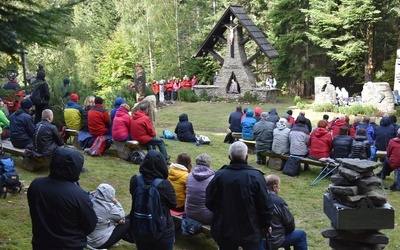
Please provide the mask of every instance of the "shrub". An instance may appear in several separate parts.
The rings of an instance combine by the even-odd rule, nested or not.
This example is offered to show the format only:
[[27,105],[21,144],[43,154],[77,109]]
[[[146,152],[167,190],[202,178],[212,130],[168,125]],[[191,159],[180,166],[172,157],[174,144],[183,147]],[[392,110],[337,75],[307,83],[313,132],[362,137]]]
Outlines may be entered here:
[[241,102],[257,103],[259,98],[257,93],[252,94],[251,92],[244,92],[246,93],[242,96],[244,97],[239,98]]
[[299,96],[295,96],[294,99],[294,105],[298,106],[297,105],[297,103],[301,101],[301,97]]
[[356,105],[348,106],[333,106],[333,108],[332,112],[336,113],[340,113],[348,115],[356,115],[375,116],[379,116],[379,110],[372,106],[368,105],[354,104]]
[[178,93],[178,97],[180,101],[192,102],[196,102],[199,101],[199,97],[190,89],[180,89]]
[[308,106],[306,102],[300,101],[298,102],[297,102],[296,106],[300,109],[307,109]]
[[334,105],[331,103],[321,103],[319,104],[314,104],[313,106],[313,110],[317,112],[334,112],[335,105]]

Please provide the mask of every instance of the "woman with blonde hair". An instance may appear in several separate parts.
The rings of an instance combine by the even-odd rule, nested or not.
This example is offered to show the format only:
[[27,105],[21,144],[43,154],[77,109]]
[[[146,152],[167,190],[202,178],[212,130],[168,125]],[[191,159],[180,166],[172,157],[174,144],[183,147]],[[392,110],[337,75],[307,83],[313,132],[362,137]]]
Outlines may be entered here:
[[188,177],[189,173],[192,168],[191,159],[189,153],[185,152],[181,152],[177,157],[176,162],[171,164],[169,168],[169,172],[168,177],[169,180],[172,184],[175,190],[176,196],[176,201],[177,203],[175,211],[182,212],[184,211],[184,207],[186,199],[186,184]]
[[93,108],[94,104],[95,97],[92,95],[88,96],[87,96],[85,100],[83,105],[82,118],[82,129],[80,130],[89,131],[88,126],[88,113],[92,106]]

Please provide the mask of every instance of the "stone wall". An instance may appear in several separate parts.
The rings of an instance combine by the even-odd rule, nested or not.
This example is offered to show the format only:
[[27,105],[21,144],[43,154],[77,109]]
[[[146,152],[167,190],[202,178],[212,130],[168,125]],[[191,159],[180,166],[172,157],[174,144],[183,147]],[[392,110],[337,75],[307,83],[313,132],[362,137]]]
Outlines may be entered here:
[[386,113],[390,113],[394,111],[394,100],[391,88],[388,82],[368,82],[364,84],[363,89],[361,93],[362,99],[362,103],[365,105],[370,105],[375,107],[379,110]]
[[[226,95],[224,96],[220,94],[220,87],[213,85],[196,85],[193,89],[196,95],[200,96],[204,91],[208,96],[217,97],[223,97],[227,99],[233,99],[237,100],[245,94],[232,94]],[[253,95],[256,94],[258,95],[259,102],[264,103],[275,103],[277,99],[277,97],[280,91],[279,89],[269,89],[257,88],[253,88],[247,91]]]

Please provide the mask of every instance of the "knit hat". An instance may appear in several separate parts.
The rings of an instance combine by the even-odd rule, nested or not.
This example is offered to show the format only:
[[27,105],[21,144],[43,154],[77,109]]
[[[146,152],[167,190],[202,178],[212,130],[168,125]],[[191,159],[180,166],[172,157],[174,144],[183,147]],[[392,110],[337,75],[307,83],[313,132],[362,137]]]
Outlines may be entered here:
[[74,93],[70,95],[70,100],[75,101],[73,102],[78,102],[79,100],[79,96],[76,94]]
[[256,107],[254,110],[255,115],[261,115],[262,111],[263,110],[259,107]]
[[288,110],[286,113],[290,115],[294,114],[293,113],[293,111],[292,110]]
[[103,99],[101,97],[97,96],[95,98],[95,104],[103,104]]
[[286,128],[287,122],[288,121],[284,118],[280,118],[278,122],[276,123],[276,127],[281,130],[282,129]]
[[261,118],[264,120],[267,120],[269,116],[270,115],[266,112],[262,112],[261,114]]
[[32,101],[28,98],[24,98],[26,99],[23,99],[21,103],[21,107],[24,109],[30,109],[33,105]]

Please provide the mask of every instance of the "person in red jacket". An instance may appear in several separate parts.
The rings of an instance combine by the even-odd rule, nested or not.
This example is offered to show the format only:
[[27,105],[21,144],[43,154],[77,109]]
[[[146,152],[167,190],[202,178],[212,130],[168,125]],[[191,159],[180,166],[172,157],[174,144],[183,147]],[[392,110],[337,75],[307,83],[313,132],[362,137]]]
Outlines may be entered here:
[[395,171],[394,184],[388,188],[394,191],[400,191],[400,136],[400,129],[398,129],[397,132],[397,136],[389,141],[387,149],[387,155],[386,159],[383,163],[383,167],[382,170],[377,173],[377,177],[378,175],[381,179],[385,179],[387,175],[388,177],[392,171]]
[[[347,126],[349,129],[350,131],[350,125],[346,120],[346,116],[344,115],[340,115],[338,119],[331,124],[331,126],[332,138],[338,135],[339,135],[339,133],[340,127],[345,126]],[[352,139],[354,136],[353,134],[353,136]]]
[[191,89],[192,85],[192,83],[187,75],[185,75],[182,82],[181,83],[181,87],[184,89]]
[[103,100],[101,97],[97,96],[96,98],[95,96],[95,103],[94,107],[91,108],[88,113],[88,124],[89,132],[92,136],[96,136],[107,135],[111,138],[110,124],[110,116],[108,110],[106,110],[103,106]]
[[132,116],[132,122],[131,120],[130,130],[132,139],[137,141],[141,144],[148,146],[157,146],[159,150],[167,161],[171,158],[168,156],[165,145],[163,140],[157,137],[156,136],[156,132],[153,126],[152,122],[150,118],[147,114],[148,114],[148,108],[149,108],[147,103],[143,103],[139,105],[139,110],[135,112]]
[[172,80],[167,81],[165,85],[165,100],[170,101],[172,100],[172,96],[174,81],[174,79],[170,79]]
[[20,102],[24,99],[23,96],[23,90],[22,92],[20,85],[16,82],[17,73],[11,73],[8,78],[8,82],[4,85],[3,89],[13,91],[13,96],[4,96],[3,99],[4,104],[7,106],[8,112],[9,112],[8,117],[12,115],[20,106]]
[[328,123],[324,120],[320,120],[317,125],[317,127],[311,134],[310,138],[309,155],[310,157],[319,159],[321,158],[325,158],[329,157],[332,149],[332,137],[330,133],[326,127],[327,127]]

